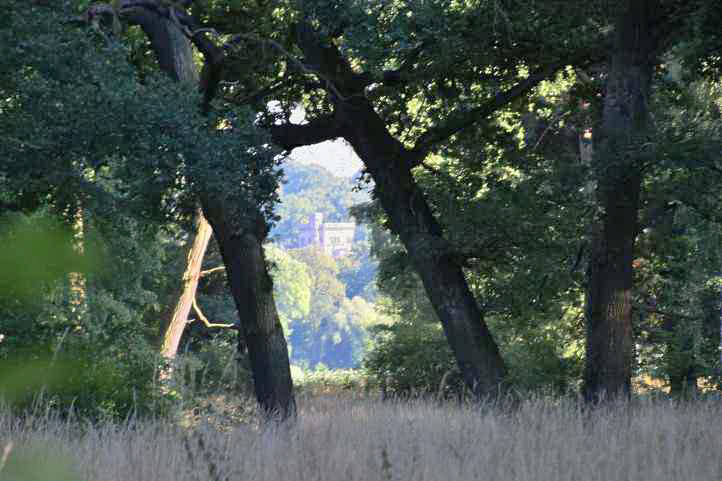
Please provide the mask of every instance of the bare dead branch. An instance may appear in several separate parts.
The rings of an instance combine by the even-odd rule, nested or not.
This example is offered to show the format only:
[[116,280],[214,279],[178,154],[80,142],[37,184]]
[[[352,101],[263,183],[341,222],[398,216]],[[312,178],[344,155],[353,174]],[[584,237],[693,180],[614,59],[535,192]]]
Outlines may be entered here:
[[201,322],[208,328],[227,328],[238,329],[238,325],[235,323],[211,323],[205,315],[203,314],[198,305],[196,298],[194,298],[192,304],[195,312]]
[[221,271],[225,271],[225,266],[219,266],[206,270],[204,270],[199,273],[199,276],[202,277],[209,275],[215,272]]

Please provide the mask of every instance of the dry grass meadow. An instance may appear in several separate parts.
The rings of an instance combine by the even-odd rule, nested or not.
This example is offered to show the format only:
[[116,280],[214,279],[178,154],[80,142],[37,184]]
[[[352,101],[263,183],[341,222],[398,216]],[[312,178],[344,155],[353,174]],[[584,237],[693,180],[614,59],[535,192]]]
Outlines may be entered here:
[[299,418],[293,425],[264,425],[249,421],[219,430],[206,421],[186,429],[167,421],[91,425],[73,421],[61,421],[39,414],[23,419],[0,413],[0,481],[335,481],[514,480],[563,481],[680,480],[713,481],[722,479],[722,405],[719,400],[676,403],[669,401],[644,401],[586,413],[571,401],[531,400],[512,410],[435,403],[430,401],[402,402],[382,402],[377,400],[314,396],[300,400]]

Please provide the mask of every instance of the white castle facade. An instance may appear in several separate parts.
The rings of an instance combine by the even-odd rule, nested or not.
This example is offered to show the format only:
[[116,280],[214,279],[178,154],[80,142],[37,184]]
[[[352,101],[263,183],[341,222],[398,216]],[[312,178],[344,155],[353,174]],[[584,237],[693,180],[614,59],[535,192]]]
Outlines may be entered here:
[[356,224],[352,222],[324,222],[323,213],[316,213],[311,215],[308,223],[299,225],[299,235],[297,241],[297,247],[301,248],[311,246],[315,246],[323,249],[325,253],[335,258],[345,257],[351,254],[355,235]]

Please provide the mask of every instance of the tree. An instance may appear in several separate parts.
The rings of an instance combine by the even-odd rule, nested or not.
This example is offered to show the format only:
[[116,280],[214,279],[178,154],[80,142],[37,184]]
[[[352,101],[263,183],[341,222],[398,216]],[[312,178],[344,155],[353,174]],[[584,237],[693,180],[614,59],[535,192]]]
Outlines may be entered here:
[[[469,254],[450,244],[414,177],[413,171],[431,151],[525,94],[568,61],[569,53],[556,38],[547,44],[546,56],[538,56],[541,21],[529,23],[520,42],[509,42],[511,26],[500,27],[491,19],[479,17],[473,8],[447,9],[446,5],[403,4],[390,16],[379,16],[352,2],[332,8],[325,2],[306,2],[300,14],[301,20],[292,23],[288,45],[303,55],[300,61],[277,41],[242,33],[234,36],[228,47],[236,44],[264,46],[280,52],[282,63],[292,67],[290,92],[297,92],[308,84],[304,79],[309,73],[319,80],[310,87],[311,98],[317,101],[309,111],[315,114],[305,125],[267,123],[267,127],[276,142],[287,149],[344,136],[361,158],[375,183],[374,192],[386,212],[389,226],[401,239],[437,312],[466,381],[479,396],[497,394],[505,369],[498,348],[484,322],[482,313],[464,278],[462,266]],[[179,22],[190,29],[191,37],[205,57],[206,78],[217,82],[205,91],[214,95],[230,56],[212,43],[189,15],[177,15]],[[432,99],[426,112],[443,119],[427,129],[408,118],[406,96]],[[536,5],[519,18],[539,20],[560,8],[555,4],[548,11]],[[504,66],[493,71],[499,75],[491,81],[482,83],[476,80],[486,65]],[[452,91],[460,86],[465,95],[454,102],[437,102],[440,97],[451,99],[447,87],[450,82]],[[458,57],[438,61],[432,54],[440,49],[458,53]],[[587,27],[573,23],[584,17],[570,15],[562,18],[575,20],[559,25],[560,29]],[[373,24],[380,36],[377,43],[362,35]],[[399,42],[390,56],[382,53],[388,44],[383,35]],[[442,24],[425,30],[418,23],[440,18]],[[480,55],[479,42],[491,51],[501,45],[494,56]],[[363,72],[351,68],[350,58],[357,55],[357,65],[370,67]],[[533,74],[519,79],[519,66],[527,67]],[[398,70],[382,71],[390,62],[399,65]],[[407,33],[414,35],[414,44],[402,41]],[[585,37],[587,47],[596,41],[593,35]],[[264,91],[275,90],[276,86],[266,85]],[[457,72],[451,73],[450,65],[457,65]],[[400,128],[400,137],[391,133]],[[457,42],[468,47],[459,50]],[[372,93],[375,84],[383,86]]]
[[[30,271],[36,259],[51,273],[57,268],[84,273],[84,308],[78,314],[70,282],[49,276],[32,284],[33,296],[23,303],[13,294],[2,304],[3,334],[3,363],[18,357],[27,362],[71,362],[77,368],[66,374],[63,382],[46,393],[61,410],[74,408],[81,414],[124,416],[137,407],[141,411],[150,408],[155,360],[149,341],[157,331],[157,299],[166,293],[162,272],[164,258],[163,229],[178,219],[170,215],[188,199],[178,187],[178,153],[204,143],[194,135],[199,124],[192,102],[194,94],[154,76],[141,85],[125,59],[125,49],[109,47],[98,34],[74,31],[65,24],[67,10],[41,8],[28,2],[15,2],[0,29],[4,44],[10,45],[2,59],[0,118],[4,138],[0,160],[0,190],[4,229],[11,238],[20,239],[27,226],[39,233],[16,254],[23,267],[15,272]],[[82,262],[69,262],[63,254],[43,259],[44,253],[61,252],[64,245],[57,233],[72,231],[79,205],[83,208],[83,252],[75,254]],[[175,116],[168,115],[166,97],[175,95],[190,100],[171,109]],[[168,129],[165,136],[157,136],[162,129]]]
[[[173,359],[177,352],[182,335],[188,322],[188,316],[194,301],[203,260],[211,235],[211,228],[200,209],[195,215],[192,243],[188,243],[187,264],[175,296],[178,300],[169,315],[169,319],[163,323],[160,350],[162,356],[167,359]],[[180,30],[169,20],[138,10],[133,15],[133,21],[140,24],[149,38],[156,55],[160,69],[173,79],[183,83],[194,84],[198,82],[198,73],[194,62],[192,49],[190,44]]]
[[179,296],[168,321],[163,326],[160,354],[166,359],[171,360],[175,357],[184,331],[188,322],[188,316],[193,305],[196,300],[196,293],[204,257],[212,232],[211,228],[200,210],[194,222],[193,239],[189,244],[186,257],[186,267],[183,273]]
[[[225,10],[215,3],[187,11],[155,5],[151,10],[177,23],[204,56],[204,109],[209,112],[229,101],[266,105],[272,97],[280,101],[282,113],[267,111],[261,122],[277,144],[287,149],[343,136],[365,162],[367,178],[374,181],[374,196],[384,212],[383,221],[401,240],[403,255],[417,273],[441,323],[465,381],[480,396],[497,394],[506,369],[477,298],[481,291],[470,286],[464,269],[496,250],[481,242],[468,245],[458,242],[427,187],[420,181],[422,170],[434,170],[429,162],[433,153],[449,153],[464,161],[465,172],[484,171],[488,157],[476,154],[507,151],[500,129],[528,105],[529,95],[540,83],[569,64],[579,67],[595,65],[609,52],[607,32],[624,5],[615,3],[609,13],[601,1],[582,13],[575,2],[493,3],[500,16],[481,16],[474,6],[452,3],[402,2],[386,12],[384,2],[371,5],[351,1],[336,5],[322,0],[305,2],[298,7],[273,3],[273,12],[256,5],[260,25],[251,25],[245,20],[217,14]],[[618,307],[621,318],[627,317],[630,261],[641,178],[628,158],[614,155],[616,130],[601,125],[596,165],[600,207],[607,218],[623,221],[621,230],[601,229],[596,258],[613,267],[590,268],[590,311],[604,312],[611,304]],[[615,51],[617,63],[601,74],[643,100],[644,74],[634,58],[653,63],[645,55],[659,53],[660,47],[637,56],[634,45]],[[667,46],[684,25],[685,14],[698,12],[702,3],[661,2],[654,16],[655,40]],[[590,348],[590,391],[607,381],[611,390],[624,389],[628,360],[628,324],[622,321],[623,332],[609,357],[614,380],[593,381],[593,371],[606,363],[596,361],[595,345]],[[288,120],[293,104],[305,99],[308,123],[291,125]],[[220,47],[207,27],[215,27],[220,32],[239,31]],[[597,325],[600,333],[609,332],[606,318]],[[622,21],[614,34],[621,36],[628,29]],[[629,77],[639,81],[638,88],[623,83]],[[604,98],[610,106],[605,120],[614,112],[613,100]],[[274,56],[255,55],[261,51],[274,52]],[[487,151],[472,147],[491,144]],[[594,345],[595,334],[590,332],[590,343]],[[481,298],[481,306],[493,305]],[[437,51],[449,53],[441,59]]]
[[[160,15],[153,9],[121,2],[120,11],[101,5],[92,6],[82,20],[98,27],[117,24],[117,13],[144,28],[162,66],[179,83],[172,87],[154,75],[145,75],[141,82],[126,62],[118,59],[124,52],[101,27],[95,39],[109,45],[102,58],[93,42],[76,42],[77,48],[64,51],[48,62],[47,50],[59,47],[56,38],[44,45],[46,30],[38,29],[38,39],[19,44],[11,52],[10,61],[29,68],[14,68],[3,74],[2,85],[11,93],[6,100],[10,113],[39,112],[35,117],[28,115],[2,116],[13,143],[12,155],[4,158],[3,172],[11,172],[16,203],[23,209],[36,209],[42,199],[50,199],[61,213],[64,205],[77,205],[68,201],[68,174],[81,185],[108,171],[124,175],[123,182],[109,185],[130,195],[141,214],[177,212],[187,205],[188,193],[195,193],[212,223],[227,262],[231,286],[245,323],[242,330],[249,349],[259,402],[266,411],[286,418],[295,411],[287,353],[260,244],[265,237],[278,182],[276,151],[254,130],[252,113],[235,111],[228,120],[217,115],[204,118],[199,111],[200,100],[190,88],[196,87],[191,78],[180,74],[189,71],[190,47],[184,34],[166,13]],[[67,22],[68,10],[31,6],[13,13],[20,26],[27,22],[25,15],[36,15],[45,21],[61,22],[56,13],[66,14],[62,22]],[[48,135],[38,143],[26,138],[43,121]],[[222,121],[234,127],[233,136],[214,128]],[[227,168],[234,163],[234,171],[220,180],[213,172]],[[148,109],[139,108],[138,98],[148,99]],[[47,158],[53,158],[59,169],[48,169]],[[61,62],[79,67],[72,74]],[[79,130],[68,135],[67,126],[73,124]],[[25,174],[34,181],[23,184]],[[65,100],[48,102],[48,96]],[[93,132],[92,138],[83,138],[85,132]],[[169,97],[177,100],[172,106],[167,103]],[[156,100],[163,98],[161,108]]]
[[[220,248],[231,290],[238,310],[241,323],[239,342],[243,342],[248,348],[257,400],[267,413],[285,418],[295,415],[295,404],[286,343],[274,301],[272,283],[267,267],[262,245],[268,234],[268,222],[262,206],[275,200],[274,190],[276,175],[272,170],[274,162],[263,164],[264,153],[255,149],[263,143],[259,141],[247,144],[244,156],[248,163],[246,167],[248,174],[254,177],[236,189],[236,198],[213,185],[213,179],[193,178],[205,216],[212,227]],[[190,53],[191,45],[179,23],[173,21],[176,6],[152,2],[144,7],[130,2],[120,2],[118,10],[111,10],[110,15],[119,14],[123,19],[140,26],[149,38],[161,68],[174,72],[192,68]],[[90,18],[107,10],[96,7],[87,10]],[[173,74],[180,81],[192,77]],[[201,168],[218,167],[218,164],[207,163]]]
[[284,329],[288,336],[292,335],[291,323],[308,317],[311,309],[312,289],[312,279],[309,266],[293,257],[290,253],[272,244],[266,247],[266,255],[273,266],[272,275],[274,279],[275,297]]
[[[620,2],[614,24],[615,38],[606,72],[603,115],[600,126],[595,131],[595,173],[600,219],[589,263],[586,308],[587,342],[584,395],[588,401],[629,395],[633,370],[634,344],[632,315],[633,303],[635,242],[640,232],[640,211],[645,199],[644,179],[650,176],[650,165],[665,164],[659,161],[672,156],[678,164],[685,161],[679,150],[654,132],[662,123],[651,122],[651,101],[656,79],[654,74],[662,53],[672,50],[690,34],[687,23],[705,22],[716,13],[703,3],[680,4],[673,2],[646,1],[642,2]],[[706,45],[698,50],[699,55],[705,56]],[[662,205],[672,205],[669,199],[663,199]],[[701,147],[698,160],[706,157]],[[709,141],[703,141],[696,144],[700,147]]]
[[630,2],[622,10],[615,26],[616,38],[611,55],[607,76],[603,118],[595,148],[598,192],[602,223],[589,264],[586,308],[587,338],[584,396],[589,402],[606,396],[611,398],[630,393],[633,355],[632,317],[632,303],[634,240],[637,234],[641,183],[641,156],[629,153],[644,137],[649,126],[649,101],[656,48],[652,28],[656,2]]

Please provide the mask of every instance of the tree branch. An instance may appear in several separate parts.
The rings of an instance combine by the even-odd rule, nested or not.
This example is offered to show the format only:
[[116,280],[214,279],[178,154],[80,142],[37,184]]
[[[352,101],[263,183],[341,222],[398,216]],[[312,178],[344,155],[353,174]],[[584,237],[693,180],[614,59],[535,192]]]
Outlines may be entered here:
[[662,204],[650,209],[648,213],[639,221],[638,234],[646,228],[653,227],[661,222],[670,215],[674,213],[676,209],[680,206],[680,203],[675,201],[668,202],[664,201]]
[[236,34],[224,47],[233,45],[237,43],[241,40],[248,40],[257,43],[267,45],[277,50],[302,72],[316,76],[325,82],[325,86],[338,98],[344,100],[345,98],[334,85],[333,81],[318,70],[306,65],[302,62],[275,40],[262,38],[251,35],[243,34]]
[[411,50],[401,63],[397,69],[383,71],[379,77],[375,77],[368,73],[358,74],[363,80],[364,85],[367,86],[377,82],[384,84],[386,86],[397,86],[406,84],[413,74],[416,62],[424,50],[429,46],[431,42],[422,42]]
[[242,97],[240,95],[236,96],[225,96],[226,101],[240,105],[247,105],[250,103],[256,102],[276,92],[285,87],[290,83],[285,80],[280,81],[268,86],[257,90]]
[[316,30],[309,24],[305,22],[300,22],[294,26],[293,31],[297,44],[303,53],[305,58],[304,64],[326,82],[325,87],[329,90],[340,100],[346,100],[350,97],[357,95],[362,95],[368,80],[364,76],[355,73],[346,59],[332,42],[322,38]]
[[[152,0],[121,0],[116,13],[131,23],[142,24],[144,15],[151,13],[173,22],[180,30],[203,55],[205,61],[200,86],[204,94],[203,109],[207,112],[210,102],[214,97],[221,78],[220,73],[225,56],[225,52],[210,39],[207,34],[207,29],[200,28],[195,19],[182,9],[164,5]],[[90,16],[92,11],[107,15],[109,6],[100,4],[91,6],[88,11]],[[178,4],[183,7],[191,3],[186,1]]]
[[574,262],[571,267],[569,271],[570,275],[574,273],[578,269],[582,262],[584,255],[584,253],[587,247],[587,241],[582,241],[577,251]]
[[411,150],[413,159],[417,159],[415,166],[439,143],[484,119],[491,114],[518,98],[526,94],[544,80],[548,78],[567,63],[559,62],[542,69],[524,79],[513,87],[501,92],[485,103],[477,107],[467,111],[451,114],[444,123],[429,129],[419,137],[415,147]]
[[328,140],[332,140],[343,136],[343,130],[340,124],[336,120],[334,115],[328,115],[313,119],[305,124],[295,124],[287,123],[268,126],[267,129],[270,133],[274,142],[286,150],[289,151],[297,147],[319,143]]
[[654,308],[643,306],[636,305],[633,309],[645,312],[649,314],[657,314],[664,317],[668,317],[686,319],[697,319],[698,317],[693,316],[674,312],[664,311]]
[[206,270],[204,270],[199,273],[199,277],[203,277],[219,271],[223,271],[225,270],[225,266],[221,265],[223,266],[219,266]]
[[12,137],[4,136],[0,136],[0,140],[1,140],[15,144],[21,147],[29,147],[35,149],[40,150],[44,147],[34,144],[23,139],[19,139]]
[[199,308],[196,298],[194,298],[192,304],[195,312],[201,322],[208,328],[227,328],[238,329],[239,325],[236,323],[211,323]]

